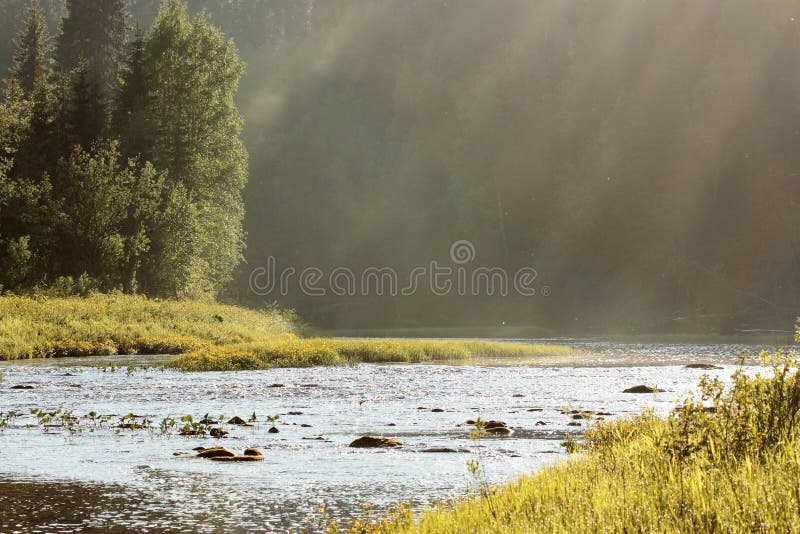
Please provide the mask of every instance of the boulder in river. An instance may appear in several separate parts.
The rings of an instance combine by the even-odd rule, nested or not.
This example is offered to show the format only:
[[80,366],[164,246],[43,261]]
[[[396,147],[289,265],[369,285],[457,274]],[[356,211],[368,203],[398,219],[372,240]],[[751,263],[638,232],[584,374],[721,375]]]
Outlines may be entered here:
[[483,430],[488,434],[493,435],[509,435],[514,432],[507,426],[505,422],[499,421],[489,421],[484,424]]
[[19,384],[11,387],[11,389],[18,390],[31,390],[35,389],[35,386],[30,384]]
[[213,437],[218,438],[222,438],[227,436],[229,432],[223,429],[214,427],[210,431],[210,435]]
[[623,393],[642,394],[646,394],[661,393],[666,391],[656,387],[652,387],[644,385],[639,385],[624,390]]
[[248,447],[250,448],[245,449],[244,454],[246,456],[263,456],[263,455],[259,449],[252,447]]
[[294,416],[303,415],[304,412],[300,411],[291,411],[286,413],[288,414],[286,415]]
[[268,433],[279,433],[279,429],[277,427],[273,426],[268,430]]
[[540,420],[535,423],[535,426],[545,426],[548,424],[543,421]]
[[187,458],[194,457],[195,455],[189,452],[185,451],[177,451],[173,453],[173,456]]
[[197,457],[202,458],[231,457],[237,456],[234,453],[223,447],[212,447],[210,448],[204,449],[197,454]]
[[403,445],[401,441],[391,438],[370,436],[362,436],[351,442],[349,446],[355,448],[395,448],[400,447]]
[[690,364],[685,366],[685,368],[689,369],[712,370],[720,370],[724,368],[713,364],[701,363],[696,363],[694,364]]
[[244,462],[263,461],[265,457],[261,456],[243,455],[239,456],[235,455],[229,457],[223,456],[219,457],[215,457],[209,458],[213,461],[228,462]]
[[430,410],[432,411],[430,412],[435,413],[442,413],[446,410],[439,408],[434,408]]
[[446,447],[430,447],[432,448],[423,449],[419,452],[426,453],[457,453],[470,452],[465,449],[457,449]]

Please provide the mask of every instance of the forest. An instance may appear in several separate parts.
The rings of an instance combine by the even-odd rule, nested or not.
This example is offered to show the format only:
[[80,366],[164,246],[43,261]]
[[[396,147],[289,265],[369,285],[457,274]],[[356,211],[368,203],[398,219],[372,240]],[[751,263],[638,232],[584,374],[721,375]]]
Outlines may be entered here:
[[[623,3],[610,0],[566,0],[557,2],[446,0],[269,0],[115,1],[89,16],[89,1],[42,0],[31,11],[26,0],[0,0],[0,71],[9,73],[2,110],[3,179],[0,198],[0,283],[7,292],[54,285],[66,275],[94,287],[170,297],[206,295],[254,305],[276,300],[313,324],[326,327],[541,325],[559,332],[601,333],[731,331],[764,328],[790,330],[800,294],[799,183],[800,98],[798,16],[794,2],[688,1]],[[254,295],[248,286],[249,273],[273,256],[282,266],[359,269],[388,266],[402,272],[447,257],[452,242],[468,239],[476,248],[476,265],[535,269],[549,297],[438,296],[425,291],[399,297],[356,296]]]

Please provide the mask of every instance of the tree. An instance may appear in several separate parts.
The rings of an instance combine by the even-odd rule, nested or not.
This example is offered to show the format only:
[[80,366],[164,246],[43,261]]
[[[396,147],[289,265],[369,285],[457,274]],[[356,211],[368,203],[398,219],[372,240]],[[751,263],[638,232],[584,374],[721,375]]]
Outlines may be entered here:
[[184,195],[188,212],[196,215],[196,228],[190,229],[194,240],[190,281],[194,291],[217,291],[230,280],[233,270],[240,261],[243,245],[241,192],[247,179],[247,155],[240,137],[243,122],[234,103],[234,95],[244,68],[232,41],[228,39],[202,14],[189,21],[185,2],[178,0],[166,0],[163,5],[147,37],[145,47],[145,74],[149,86],[147,110],[147,130],[151,136],[148,145],[152,148],[143,155],[158,168],[165,170],[175,194]]
[[15,47],[10,74],[11,78],[17,82],[25,98],[29,98],[37,86],[47,83],[50,73],[50,67],[48,55],[50,46],[50,40],[45,20],[38,0],[31,0],[26,13],[23,28],[13,41]]
[[85,273],[99,280],[108,288],[122,287],[133,293],[139,287],[138,274],[142,259],[149,249],[150,235],[161,200],[163,179],[151,165],[120,158],[118,141],[97,142],[89,151],[77,145],[68,158],[59,162],[58,175],[60,183],[66,184],[63,207],[65,216],[60,233],[60,246],[61,274],[77,276]]
[[151,100],[149,93],[149,81],[145,71],[145,36],[143,31],[137,28],[134,39],[128,47],[120,85],[115,101],[112,123],[112,129],[119,136],[123,153],[130,157],[148,153],[150,136],[147,125],[147,110]]
[[16,96],[19,89],[13,80],[9,87],[9,96],[0,106],[0,288],[15,288],[33,283],[44,275],[53,243],[53,225],[58,216],[58,207],[52,199],[51,188],[46,176],[35,180],[13,176],[14,160],[28,136],[31,107],[30,102]]
[[103,97],[101,88],[96,78],[92,76],[87,61],[81,60],[71,74],[70,93],[63,107],[60,125],[66,136],[70,146],[77,144],[86,148],[104,134],[106,123],[106,102]]
[[128,19],[125,0],[66,0],[67,14],[62,21],[60,34],[57,41],[56,58],[63,72],[68,72],[79,66],[82,60],[86,60],[88,71],[100,88],[105,100],[110,100],[116,90],[118,78],[124,55],[128,26]]

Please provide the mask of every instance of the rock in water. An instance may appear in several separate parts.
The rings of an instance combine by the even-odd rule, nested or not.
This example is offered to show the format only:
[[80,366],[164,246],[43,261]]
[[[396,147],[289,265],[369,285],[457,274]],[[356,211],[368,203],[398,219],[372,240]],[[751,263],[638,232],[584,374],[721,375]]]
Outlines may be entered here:
[[639,385],[627,389],[622,392],[624,393],[645,394],[650,393],[650,394],[654,393],[658,393],[665,392],[665,390],[655,387],[651,387],[644,385]]
[[263,457],[263,455],[260,450],[256,448],[251,447],[246,449],[245,448],[244,455],[247,456],[258,456]]
[[510,435],[513,431],[509,428],[505,422],[501,421],[489,421],[485,423],[483,428],[486,433],[492,435]]
[[237,456],[234,453],[228,450],[223,447],[210,447],[212,448],[205,449],[201,451],[197,454],[197,457],[204,458],[231,457]]
[[218,428],[215,427],[210,430],[210,434],[211,436],[216,438],[220,438],[224,437],[228,435],[228,431]]
[[722,367],[711,364],[700,363],[698,364],[690,364],[685,366],[685,368],[690,369],[713,370],[720,370],[724,368]]
[[241,455],[243,456],[219,457],[212,457],[211,459],[212,461],[231,462],[242,462],[263,461],[265,457],[261,456]]
[[363,436],[350,443],[349,447],[360,448],[393,448],[400,447],[404,444],[398,440],[391,438],[367,436]]
[[279,433],[279,431],[277,427],[273,426],[268,431],[268,433]]
[[227,424],[235,425],[240,426],[252,426],[252,425],[240,417],[236,416],[227,421]]

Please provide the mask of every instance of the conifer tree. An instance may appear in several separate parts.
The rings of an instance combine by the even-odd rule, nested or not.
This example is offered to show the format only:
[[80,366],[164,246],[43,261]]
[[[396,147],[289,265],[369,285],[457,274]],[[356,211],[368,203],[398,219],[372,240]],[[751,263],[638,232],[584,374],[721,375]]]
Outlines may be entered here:
[[98,84],[105,99],[110,100],[113,96],[118,83],[118,78],[124,55],[128,25],[128,19],[125,0],[66,0],[65,6],[67,13],[61,24],[61,33],[57,39],[56,58],[62,72],[69,72],[78,66],[82,60],[86,60],[88,71]]
[[147,111],[150,101],[148,79],[145,72],[145,36],[143,31],[137,28],[134,39],[128,47],[121,78],[121,85],[116,96],[113,115],[112,126],[114,132],[121,140],[123,153],[131,157],[142,155],[149,156],[149,137],[147,129]]
[[30,98],[37,86],[47,83],[50,72],[49,55],[50,39],[45,20],[38,0],[31,0],[26,13],[23,27],[14,40],[14,52],[10,74],[11,79],[15,80],[22,92],[23,97]]

